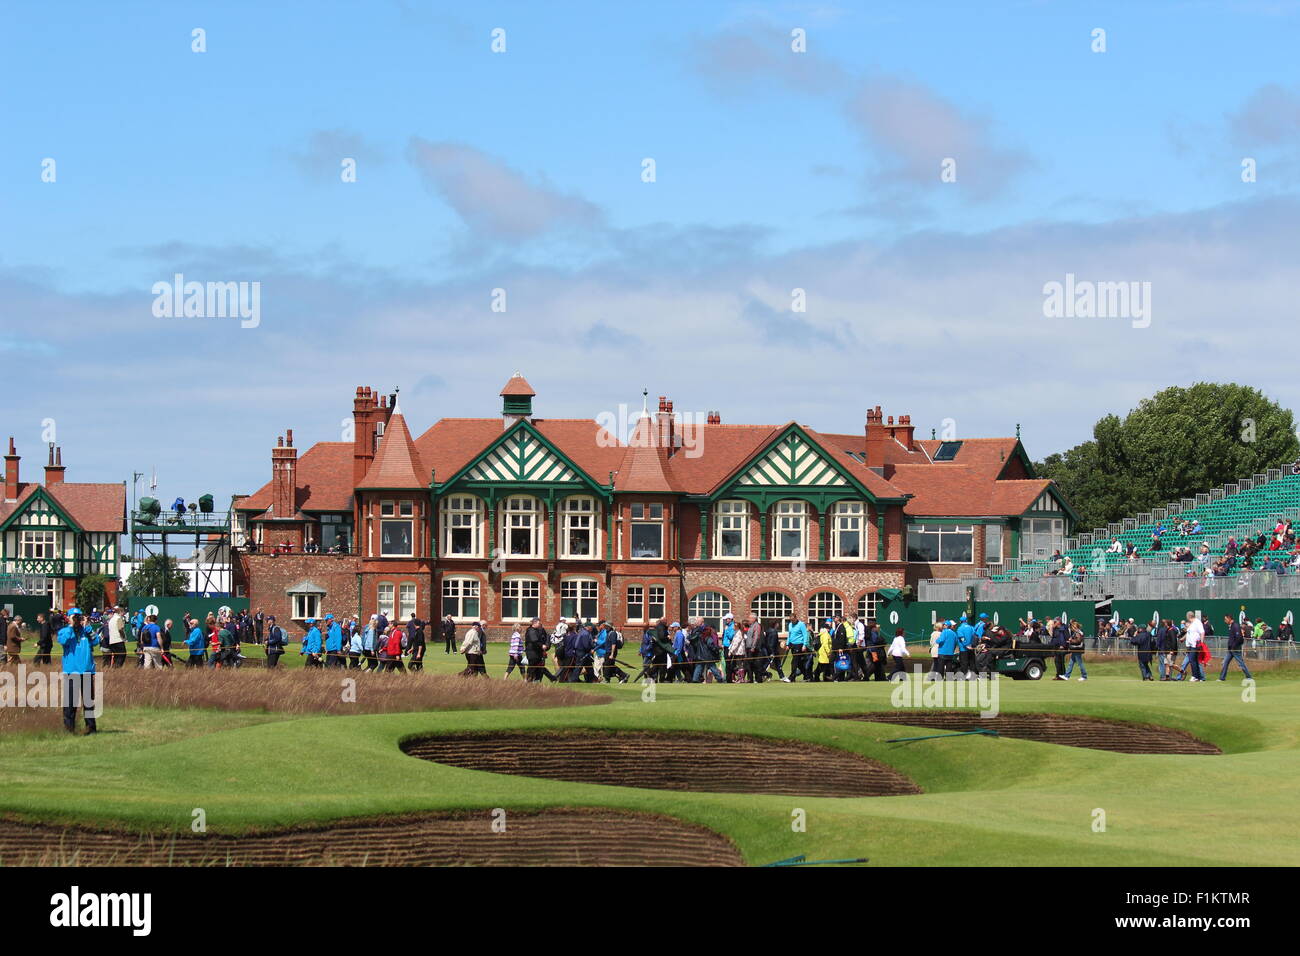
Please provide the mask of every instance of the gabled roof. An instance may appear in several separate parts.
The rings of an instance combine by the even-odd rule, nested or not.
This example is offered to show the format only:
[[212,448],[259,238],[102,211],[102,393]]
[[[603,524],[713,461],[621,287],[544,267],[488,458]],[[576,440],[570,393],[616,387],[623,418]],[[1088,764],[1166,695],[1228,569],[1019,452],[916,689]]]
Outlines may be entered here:
[[[940,466],[959,465],[969,466],[994,477],[1002,475],[1011,460],[1018,459],[1025,467],[1024,474],[1032,476],[1032,467],[1019,439],[1010,436],[1007,438],[989,438],[961,439],[961,445],[951,462],[939,462]],[[943,442],[931,439],[916,441],[931,458]]]
[[124,533],[126,517],[126,496],[125,485],[120,483],[100,483],[60,482],[48,487],[36,482],[20,483],[16,502],[0,503],[0,524],[5,524],[28,505],[31,497],[40,490],[82,531],[100,533]]
[[357,489],[427,489],[429,482],[429,472],[425,469],[400,409],[395,409],[390,416],[374,458],[363,480],[357,485]]
[[[480,419],[443,418],[437,422],[416,439],[415,446],[425,467],[432,468],[439,483],[448,481],[501,437],[504,433],[502,418]],[[607,484],[609,471],[620,470],[626,447],[595,421],[588,419],[531,419],[529,423],[539,434],[558,449],[592,481],[602,485]]]

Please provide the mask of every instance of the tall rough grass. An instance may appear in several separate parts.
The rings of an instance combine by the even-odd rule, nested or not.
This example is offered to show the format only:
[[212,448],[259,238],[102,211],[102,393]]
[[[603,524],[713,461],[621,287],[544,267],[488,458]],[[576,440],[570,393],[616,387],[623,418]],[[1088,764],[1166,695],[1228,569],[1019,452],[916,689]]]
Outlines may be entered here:
[[[525,682],[431,674],[394,674],[339,670],[185,669],[146,670],[130,667],[103,671],[103,718],[111,720],[113,711],[133,708],[194,709],[310,715],[395,713],[437,710],[519,709],[587,705],[606,702],[607,697]],[[61,727],[61,710],[50,707],[0,707],[0,733],[49,731]]]

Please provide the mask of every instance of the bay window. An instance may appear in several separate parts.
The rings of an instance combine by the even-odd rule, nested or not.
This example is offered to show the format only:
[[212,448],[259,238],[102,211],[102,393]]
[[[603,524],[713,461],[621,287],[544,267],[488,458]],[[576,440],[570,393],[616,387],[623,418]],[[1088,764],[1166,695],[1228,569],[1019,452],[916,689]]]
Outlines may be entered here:
[[561,556],[571,558],[581,557],[588,558],[595,556],[597,545],[596,529],[597,525],[597,510],[594,498],[583,496],[572,496],[562,500],[560,504],[561,526],[560,530]]
[[841,501],[836,504],[832,513],[832,555],[837,558],[859,558],[864,555],[866,542],[865,529],[865,504],[860,501]]
[[718,502],[715,511],[715,537],[714,556],[721,558],[740,558],[749,556],[748,543],[749,509],[748,502],[741,500],[727,500]]
[[482,557],[481,534],[484,508],[482,499],[472,496],[451,496],[442,500],[440,507],[442,515],[442,556]]
[[788,500],[776,503],[774,510],[773,541],[773,557],[778,558],[803,558],[806,554],[805,540],[807,527],[806,516],[806,505],[803,501]]

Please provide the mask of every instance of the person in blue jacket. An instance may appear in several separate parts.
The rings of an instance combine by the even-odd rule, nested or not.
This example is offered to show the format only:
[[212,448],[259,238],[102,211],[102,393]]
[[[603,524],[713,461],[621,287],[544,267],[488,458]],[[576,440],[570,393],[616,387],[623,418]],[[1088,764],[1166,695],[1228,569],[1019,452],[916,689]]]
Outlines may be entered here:
[[95,713],[94,686],[95,667],[93,649],[100,644],[100,637],[91,629],[86,627],[84,617],[80,609],[73,607],[68,613],[71,623],[58,630],[58,640],[62,647],[62,674],[67,675],[63,680],[63,722],[67,732],[75,732],[77,707],[81,705],[87,734],[97,733]]
[[187,636],[186,644],[189,654],[187,661],[187,667],[201,667],[205,658],[205,636],[202,628],[198,621],[194,621],[192,628]]
[[335,619],[332,613],[327,613],[324,619],[327,623],[327,630],[324,647],[326,655],[325,667],[340,668],[345,667],[345,661],[342,655],[343,640],[341,627]]
[[786,642],[791,654],[791,672],[789,678],[782,678],[783,682],[793,683],[796,677],[803,676],[805,682],[811,681],[811,656],[809,652],[809,633],[806,623],[799,619],[797,615],[793,614],[788,619]]
[[956,672],[959,648],[959,641],[953,620],[947,620],[939,638],[938,649],[941,677],[946,680],[950,678],[946,675]]
[[299,654],[306,655],[305,667],[321,667],[320,657],[322,648],[322,640],[320,631],[317,626],[314,618],[308,618],[305,622],[308,626],[308,630],[305,634]]
[[976,641],[976,628],[963,616],[961,623],[956,630],[958,645],[958,671],[967,679],[972,679],[974,666],[974,656],[973,647]]

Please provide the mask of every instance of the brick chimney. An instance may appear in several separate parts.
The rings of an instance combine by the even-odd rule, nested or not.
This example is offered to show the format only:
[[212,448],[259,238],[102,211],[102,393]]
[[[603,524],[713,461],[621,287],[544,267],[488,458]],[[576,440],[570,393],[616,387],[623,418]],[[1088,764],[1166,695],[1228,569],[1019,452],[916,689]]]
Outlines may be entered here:
[[273,489],[272,506],[272,517],[278,519],[291,518],[296,512],[296,474],[297,452],[293,445],[293,436],[291,428],[277,441],[277,445],[272,451]]
[[375,441],[376,424],[378,420],[378,398],[370,387],[357,386],[354,400],[354,420],[353,483],[354,487],[362,481],[369,468],[376,450]]
[[44,470],[44,485],[48,487],[63,482],[65,469],[61,461],[61,449],[50,443],[48,461]]
[[708,413],[707,420],[707,424],[716,425],[721,423],[720,412],[716,411],[712,411]]
[[866,466],[871,467],[883,467],[885,460],[884,444],[889,440],[889,434],[883,423],[883,418],[880,405],[876,405],[873,409],[867,409],[865,434],[866,440],[865,450]]
[[915,450],[914,433],[914,427],[911,422],[910,415],[906,415],[898,417],[898,425],[894,431],[894,437],[909,451]]
[[656,437],[659,449],[666,455],[670,454],[675,445],[677,437],[675,431],[675,416],[673,412],[673,402],[665,397],[660,395],[658,410],[656,417]]
[[4,500],[9,503],[17,500],[20,479],[19,474],[20,457],[17,453],[12,435],[9,440],[8,452],[5,456],[5,477]]

